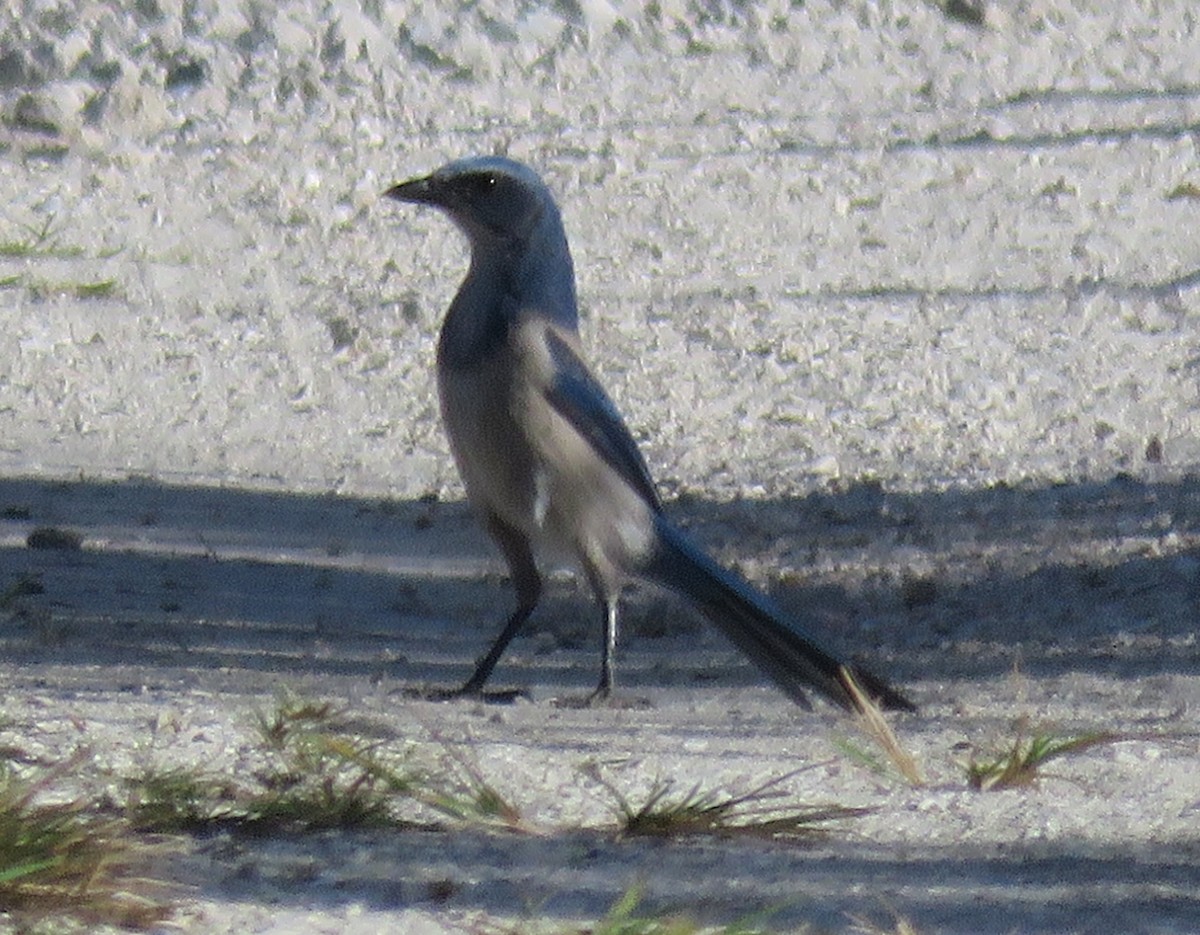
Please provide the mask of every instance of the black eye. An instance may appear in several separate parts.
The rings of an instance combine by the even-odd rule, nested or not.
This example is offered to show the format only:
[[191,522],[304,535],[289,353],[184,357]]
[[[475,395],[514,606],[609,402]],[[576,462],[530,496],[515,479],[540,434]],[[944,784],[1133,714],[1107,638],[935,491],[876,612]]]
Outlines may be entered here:
[[484,195],[496,189],[499,181],[496,175],[489,173],[482,173],[472,177],[471,181],[471,185],[476,195]]

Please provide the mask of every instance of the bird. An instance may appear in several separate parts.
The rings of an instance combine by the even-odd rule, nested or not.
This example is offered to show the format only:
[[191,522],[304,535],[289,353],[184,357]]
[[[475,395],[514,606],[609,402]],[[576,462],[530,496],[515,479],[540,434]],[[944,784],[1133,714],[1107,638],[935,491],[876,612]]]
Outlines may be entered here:
[[437,343],[436,372],[442,420],[468,499],[507,562],[517,602],[496,639],[463,686],[434,695],[487,697],[484,688],[498,661],[535,609],[544,588],[538,558],[565,555],[580,568],[600,609],[602,635],[599,683],[586,701],[603,704],[612,696],[621,594],[628,584],[641,581],[678,594],[693,605],[794,702],[811,710],[810,689],[847,711],[861,710],[864,695],[885,708],[915,711],[915,705],[886,681],[824,647],[803,622],[784,613],[769,597],[710,557],[667,513],[644,458],[612,399],[586,364],[580,342],[574,266],[560,210],[550,189],[532,168],[505,156],[485,155],[455,159],[427,175],[392,185],[382,195],[400,202],[440,209],[466,237],[469,245],[469,267],[444,317]]

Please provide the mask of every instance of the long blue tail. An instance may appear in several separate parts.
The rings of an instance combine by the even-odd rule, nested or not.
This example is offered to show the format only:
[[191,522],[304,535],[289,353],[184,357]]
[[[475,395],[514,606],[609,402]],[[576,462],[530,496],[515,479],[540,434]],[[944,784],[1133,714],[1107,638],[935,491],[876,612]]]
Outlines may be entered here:
[[648,578],[688,599],[795,702],[810,709],[806,691],[812,688],[846,710],[859,710],[846,683],[847,670],[866,695],[887,708],[916,711],[914,704],[880,678],[833,655],[778,609],[768,598],[732,572],[718,565],[679,529],[660,515],[657,519],[658,545],[643,570]]

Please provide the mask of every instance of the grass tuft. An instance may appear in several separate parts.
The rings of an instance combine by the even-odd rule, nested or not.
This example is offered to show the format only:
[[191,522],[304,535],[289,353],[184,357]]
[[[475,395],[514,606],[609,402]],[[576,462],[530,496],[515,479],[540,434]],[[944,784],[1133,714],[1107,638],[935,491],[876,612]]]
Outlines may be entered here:
[[[0,241],[0,259],[36,260],[41,259],[104,259],[120,253],[120,248],[102,250],[90,256],[83,246],[62,243],[62,228],[56,215],[49,215],[37,224],[17,224],[21,231],[19,236]],[[49,281],[27,274],[19,273],[0,278],[0,288],[22,287],[34,296],[69,295],[81,300],[112,298],[120,292],[119,283],[114,278],[89,281]]]
[[675,784],[669,780],[656,782],[643,802],[635,806],[603,773],[596,763],[587,763],[580,771],[612,796],[620,820],[619,835],[625,837],[642,836],[672,838],[698,835],[804,839],[810,840],[827,835],[829,822],[861,816],[873,810],[831,804],[815,806],[784,806],[778,801],[788,795],[779,786],[800,770],[774,778],[744,793],[734,794],[717,789],[703,790],[698,782],[683,794],[673,795]]
[[1060,736],[1041,732],[1027,735],[1022,727],[1009,747],[981,756],[974,750],[964,764],[969,788],[981,791],[988,791],[1027,787],[1037,782],[1041,775],[1041,767],[1051,760],[1082,752],[1097,746],[1117,742],[1126,738],[1119,734],[1102,731],[1070,736]]
[[91,299],[110,298],[116,295],[118,290],[118,282],[114,279],[106,279],[89,282],[84,282],[64,285],[64,290],[72,294],[78,299]]
[[17,239],[0,241],[0,257],[7,258],[49,257],[62,258],[76,258],[84,254],[81,247],[62,247],[59,242],[59,232],[56,228],[57,216],[48,214],[41,225],[18,224],[25,234]]
[[258,712],[256,717],[265,765],[245,782],[212,777],[199,770],[176,769],[147,773],[129,781],[131,816],[138,828],[162,832],[196,832],[217,826],[232,826],[251,833],[380,827],[435,827],[430,815],[462,824],[492,829],[528,832],[518,809],[484,778],[481,770],[460,753],[447,746],[442,762],[433,768],[416,765],[407,751],[389,751],[379,742],[352,733],[344,714],[331,704],[284,695],[272,710]]
[[9,764],[0,764],[0,906],[11,918],[29,925],[52,918],[71,920],[82,926],[114,925],[126,928],[147,928],[170,916],[171,908],[157,898],[165,887],[140,875],[163,850],[162,845],[137,837],[126,820],[104,815],[94,803],[79,799],[43,802],[54,783],[88,757],[82,753],[33,780],[19,778]]
[[519,809],[492,785],[483,774],[478,764],[467,758],[461,750],[444,743],[441,769],[412,793],[416,799],[437,812],[458,822],[495,829],[531,833],[532,829],[524,820]]
[[130,794],[126,807],[130,821],[137,830],[161,833],[198,833],[224,823],[238,823],[245,814],[238,802],[238,791],[231,783],[206,775],[198,770],[177,767],[161,771],[148,770],[140,776],[126,781]]
[[245,782],[213,776],[200,769],[174,768],[163,771],[150,770],[130,780],[129,816],[139,829],[164,833],[197,832],[228,825],[252,833],[264,833],[404,825],[393,809],[396,770],[383,768],[370,742],[338,733],[334,706],[286,696],[270,711],[257,712],[257,724],[265,765]]

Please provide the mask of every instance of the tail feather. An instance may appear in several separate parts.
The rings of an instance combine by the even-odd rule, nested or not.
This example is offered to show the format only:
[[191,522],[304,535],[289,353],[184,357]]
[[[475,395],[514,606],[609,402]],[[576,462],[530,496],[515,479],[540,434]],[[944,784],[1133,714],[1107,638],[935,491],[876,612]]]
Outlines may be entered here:
[[647,577],[687,598],[739,649],[797,703],[810,709],[806,691],[812,688],[846,710],[858,710],[858,705],[847,684],[847,678],[853,678],[865,695],[888,709],[917,710],[914,704],[880,678],[838,658],[782,613],[769,599],[733,573],[714,562],[679,529],[659,517],[657,546],[645,569]]

